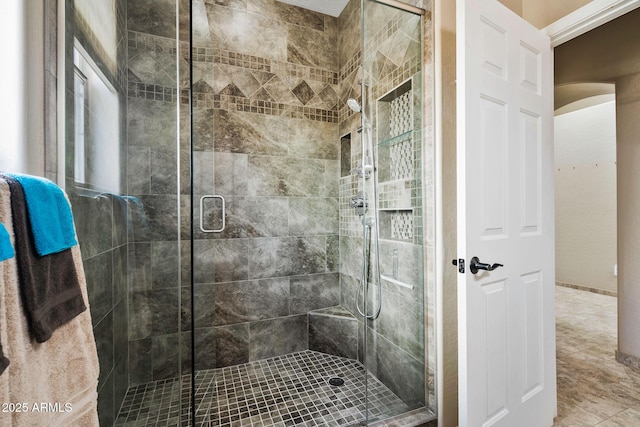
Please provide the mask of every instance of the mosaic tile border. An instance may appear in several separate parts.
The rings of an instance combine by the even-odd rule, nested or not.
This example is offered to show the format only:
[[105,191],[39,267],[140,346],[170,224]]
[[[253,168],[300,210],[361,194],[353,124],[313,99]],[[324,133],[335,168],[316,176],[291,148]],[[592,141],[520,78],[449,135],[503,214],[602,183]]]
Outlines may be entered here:
[[138,82],[129,82],[128,87],[128,96],[132,98],[142,98],[167,102],[176,102],[177,98],[177,88],[167,87],[159,85],[149,84]]
[[[216,48],[194,47],[192,61],[233,66],[248,70],[272,73],[290,79],[319,82],[334,86],[334,92],[338,83],[338,72],[321,68],[273,60],[267,58]],[[340,102],[330,109],[303,106],[231,94],[218,94],[194,91],[193,96],[194,106],[199,107],[245,112],[311,120],[338,124],[338,107]],[[129,31],[128,47],[132,49],[145,49],[175,55],[177,50],[175,39]],[[130,82],[128,86],[128,97],[150,99],[167,102],[176,102],[176,88],[157,85],[151,85],[139,82]],[[183,106],[189,102],[189,92],[181,88],[179,101]],[[188,43],[180,43],[180,50],[187,52],[189,47]]]
[[[128,31],[128,47],[136,49],[144,48],[148,50],[175,55],[177,51],[176,43],[175,39],[144,33],[133,31]],[[181,50],[184,46],[188,49],[188,44],[185,46],[181,43]]]

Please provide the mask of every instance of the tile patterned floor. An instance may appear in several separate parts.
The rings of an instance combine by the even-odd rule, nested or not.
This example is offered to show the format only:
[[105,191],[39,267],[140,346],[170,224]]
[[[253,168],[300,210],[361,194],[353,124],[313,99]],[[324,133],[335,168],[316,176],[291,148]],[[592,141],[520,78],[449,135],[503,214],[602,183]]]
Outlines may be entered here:
[[[304,351],[279,357],[226,368],[198,372],[196,376],[196,396],[199,403],[196,412],[196,426],[347,426],[358,425],[363,418],[364,400],[363,367],[359,362],[352,360],[311,351]],[[129,388],[115,426],[166,426],[189,425],[190,411],[189,406],[190,379],[188,375],[181,380],[165,380]],[[371,395],[370,406],[372,420],[381,415],[390,416],[400,414],[410,409],[375,377],[368,375],[368,385]],[[344,379],[344,386],[332,386],[327,382],[332,376]]]
[[556,311],[558,398],[558,416],[554,421],[554,427],[587,427],[591,426],[604,427],[630,427],[640,426],[640,371],[625,366],[615,361],[615,351],[617,347],[617,298],[563,287],[556,287]]

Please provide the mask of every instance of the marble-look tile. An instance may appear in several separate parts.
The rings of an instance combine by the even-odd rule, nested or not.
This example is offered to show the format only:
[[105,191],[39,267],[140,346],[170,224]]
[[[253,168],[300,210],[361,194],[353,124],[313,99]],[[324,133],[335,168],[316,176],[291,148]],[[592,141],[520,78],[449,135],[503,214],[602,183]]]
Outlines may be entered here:
[[150,154],[151,179],[150,184],[150,188],[151,194],[175,194],[177,186],[177,157],[175,149],[151,149]]
[[151,175],[150,152],[150,148],[147,146],[129,146],[127,149],[127,183],[128,193],[132,195],[143,194],[149,194],[151,190]]
[[[249,279],[249,258],[251,249],[249,240],[243,239],[225,239],[223,240],[217,240],[213,241],[213,281],[217,283],[222,282],[231,282]],[[206,281],[211,282],[211,280]]]
[[337,69],[337,40],[338,36],[336,31],[318,31],[293,25],[288,25],[287,50],[287,62],[333,70]]
[[130,80],[143,83],[173,88],[177,86],[176,61],[175,55],[169,52],[142,47],[135,48],[131,47],[129,50],[127,66]]
[[640,400],[636,391],[640,385],[640,372],[617,362],[614,355],[617,344],[617,317],[616,298],[604,295],[556,286],[556,329],[557,363],[558,413],[553,426],[599,426],[636,425],[632,421],[639,412]]
[[178,331],[178,317],[180,313],[178,303],[178,288],[171,289],[160,289],[145,291],[135,291],[130,293],[129,334],[130,332],[130,339],[140,339],[161,334],[170,334]]
[[164,37],[172,38],[176,37],[176,30],[175,26],[176,16],[176,8],[174,0],[136,0],[127,2],[127,26],[128,30],[157,35]]
[[195,345],[196,351],[195,366],[196,370],[213,369],[216,367],[216,329],[212,327],[207,328],[195,328]]
[[422,304],[424,299],[423,293],[424,287],[423,246],[393,241],[381,240],[379,245],[380,251],[380,268],[382,274],[393,277],[394,253],[395,249],[397,252],[397,279],[415,287],[412,289],[405,288],[383,279],[383,288],[395,294],[397,294],[414,302]]
[[127,243],[128,229],[128,203],[124,197],[116,195],[111,195],[113,202],[113,228],[112,243],[114,247],[124,245]]
[[216,305],[215,304],[215,298],[216,294],[215,289],[216,284],[196,284],[194,288],[194,297],[195,309],[194,316],[196,328],[205,328],[214,326]]
[[286,38],[282,36],[286,31],[286,24],[274,19],[259,14],[245,13],[244,11],[207,4],[207,11],[213,44],[219,48],[251,55],[264,57],[274,60],[283,61],[287,60],[287,53]]
[[98,390],[98,403],[97,401],[98,416],[100,425],[113,425],[115,418],[115,412],[119,411],[115,406],[113,391],[114,391],[114,379],[112,374],[107,376]]
[[193,190],[194,194],[215,194],[214,183],[214,153],[211,151],[194,151],[193,156]]
[[340,305],[340,296],[339,275],[336,273],[324,274],[300,276],[294,276],[290,278],[291,306],[291,314],[304,314],[312,310]]
[[191,374],[192,370],[191,362],[193,354],[192,350],[191,341],[191,331],[186,332],[181,332],[181,368],[183,375],[187,374]]
[[122,299],[126,299],[128,287],[128,280],[127,276],[128,266],[127,244],[114,248],[112,252],[113,260],[113,301],[114,305]]
[[152,342],[151,338],[146,338],[144,339],[131,339],[129,342],[129,381],[130,385],[137,385],[147,383],[153,381],[152,364],[151,356],[152,352]]
[[598,427],[625,427],[629,426],[640,425],[640,406],[633,408],[629,408],[602,422],[597,424]]
[[198,239],[193,241],[193,264],[192,269],[193,279],[195,283],[212,283],[216,280],[214,278],[215,266],[215,254],[216,256],[215,245],[218,243],[211,240]]
[[150,289],[151,285],[152,272],[151,267],[151,243],[147,242],[141,242],[137,243],[128,243],[128,282],[129,290],[136,291]]
[[338,131],[338,124],[304,119],[287,119],[279,118],[287,122],[287,134],[280,137],[287,141],[288,147],[288,155],[291,157],[313,159],[317,159],[338,160],[339,154],[339,145],[335,137]]
[[342,12],[337,21],[338,33],[338,63],[342,66],[354,57],[361,49],[360,31],[361,25],[360,0],[350,0]]
[[311,312],[309,315],[309,349],[346,358],[357,359],[357,351],[358,322],[354,317],[327,315],[321,312]]
[[375,334],[375,341],[372,343],[375,347],[375,354],[377,369],[377,377],[399,397],[408,405],[412,407],[418,407],[424,405],[425,399],[424,363],[415,359],[380,335]]
[[226,226],[223,232],[215,235],[212,237],[230,238],[273,237],[289,235],[290,225],[287,217],[284,213],[289,210],[290,199],[282,197],[252,197],[248,198],[236,197],[226,198]]
[[178,334],[172,334],[170,335],[160,335],[152,337],[152,373],[154,381],[172,378],[178,376],[179,372],[180,357],[179,338]]
[[312,235],[323,235],[330,234],[334,235],[338,233],[338,215],[339,211],[338,200],[334,198],[315,198],[308,197],[304,198],[291,198],[289,202],[289,230],[291,234],[295,236]]
[[[298,25],[302,27],[319,31],[323,31],[324,27],[325,15],[306,9],[283,3],[276,0],[256,0],[246,3],[246,10],[251,13],[258,13],[282,21]],[[335,18],[328,17],[330,20]]]
[[152,333],[154,336],[159,335],[173,334],[178,332],[178,322],[179,310],[178,299],[179,289],[175,288],[169,289],[155,289],[147,292],[148,301],[152,314]]
[[176,146],[176,131],[177,127],[176,110],[176,105],[171,103],[140,98],[136,98],[128,97],[127,128],[128,146],[147,147],[169,150],[175,150]]
[[285,317],[250,323],[250,360],[254,361],[282,355],[289,353],[308,349],[308,326],[307,315],[301,315]]
[[[355,316],[357,314],[356,303],[356,298],[358,286],[360,285],[360,280],[348,275],[344,274],[340,274],[340,305],[351,313]],[[362,296],[360,299],[360,304],[362,304]]]
[[269,155],[276,156],[285,156],[288,152],[288,138],[290,131],[288,124],[288,120],[278,116],[274,116],[222,110],[215,110],[214,117],[214,151],[219,152]]
[[424,358],[424,318],[422,305],[392,293],[383,290],[382,297],[382,306],[379,318],[373,324],[373,329],[388,340],[404,350],[416,359]]
[[178,287],[180,281],[179,270],[180,272],[179,257],[179,253],[180,249],[178,241],[156,241],[151,243],[151,264],[152,288],[157,289]]
[[215,344],[216,364],[217,368],[245,363],[249,362],[249,323],[218,327],[215,328]]
[[216,193],[225,195],[246,196],[248,193],[248,155],[243,154],[219,152],[215,152],[214,157],[214,180]]
[[128,321],[129,341],[140,340],[150,337],[152,333],[153,314],[151,310],[151,306],[148,299],[147,291],[133,291],[129,293],[129,312]]
[[86,278],[89,303],[91,314],[93,324],[97,324],[112,310],[113,304],[113,260],[112,251],[108,251],[84,261],[84,269]]
[[212,151],[214,142],[214,109],[202,107],[193,107],[193,145],[195,151]]
[[362,238],[358,237],[354,237],[342,236],[340,239],[340,273],[359,279],[361,275],[362,263]]
[[327,271],[328,272],[339,272],[340,262],[340,257],[339,246],[340,236],[336,234],[337,235],[331,235],[326,237]]
[[70,200],[72,207],[72,211],[75,222],[77,237],[82,253],[84,259],[90,258],[109,250],[113,247],[113,200],[109,197],[90,197],[70,194]]
[[283,196],[304,197],[325,196],[327,192],[327,185],[324,180],[325,168],[325,162],[321,160],[307,159],[297,159],[285,157],[262,156],[252,155],[249,158],[249,184],[248,191],[250,196]]
[[326,239],[322,237],[307,237],[301,238],[286,237],[282,238],[267,238],[253,239],[248,242],[249,250],[249,275],[252,279],[257,278],[278,277],[305,274],[324,273],[326,269]]
[[163,241],[174,240],[178,238],[178,213],[177,199],[175,195],[147,195],[136,198],[140,205],[132,209],[135,211],[132,216],[132,241],[137,241],[159,240]]
[[[117,416],[119,409],[126,394],[129,384],[128,357],[128,353],[125,352],[121,358],[116,363],[113,374],[114,384],[114,412]],[[125,343],[125,349],[127,346]]]
[[127,306],[127,299],[122,299],[113,307],[113,348],[114,360],[117,361],[124,357],[126,358],[128,346],[128,335]]
[[110,313],[106,316],[98,323],[93,327],[100,368],[98,389],[102,388],[113,367],[114,361],[114,335],[113,312],[108,312]]
[[215,290],[216,294],[215,303],[214,324],[220,326],[275,318],[289,315],[289,301],[290,295],[288,278],[277,278],[252,281],[225,283],[217,283]]

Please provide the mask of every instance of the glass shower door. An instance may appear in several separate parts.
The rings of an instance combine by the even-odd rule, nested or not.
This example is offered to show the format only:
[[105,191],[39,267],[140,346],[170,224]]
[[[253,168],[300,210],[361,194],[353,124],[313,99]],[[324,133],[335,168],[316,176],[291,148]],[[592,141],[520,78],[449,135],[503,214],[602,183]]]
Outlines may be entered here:
[[[361,120],[362,166],[372,165],[374,172],[370,178],[363,177],[360,184],[369,204],[369,213],[363,217],[363,227],[370,228],[364,239],[369,249],[367,320],[363,325],[364,361],[368,374],[366,413],[369,422],[386,418],[424,407],[428,404],[427,381],[426,332],[425,231],[424,204],[425,130],[423,115],[423,11],[409,7],[400,9],[378,1],[362,0],[362,21]],[[376,391],[383,387],[394,395]]]

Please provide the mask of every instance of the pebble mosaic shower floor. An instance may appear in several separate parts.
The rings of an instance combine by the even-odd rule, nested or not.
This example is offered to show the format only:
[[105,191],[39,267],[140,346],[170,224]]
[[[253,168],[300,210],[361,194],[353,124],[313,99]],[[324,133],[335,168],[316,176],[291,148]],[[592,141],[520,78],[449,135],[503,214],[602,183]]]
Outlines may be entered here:
[[[200,371],[196,374],[196,395],[198,406],[196,413],[196,426],[356,426],[364,419],[364,392],[363,365],[356,361],[313,351],[303,351],[265,360],[212,370]],[[167,426],[190,425],[190,377],[186,374],[181,382],[176,379],[159,381],[131,387],[128,391],[114,426]],[[410,409],[378,379],[368,374],[370,421],[380,415],[391,416],[403,413]],[[333,387],[328,380],[335,377],[343,379],[345,385]]]

